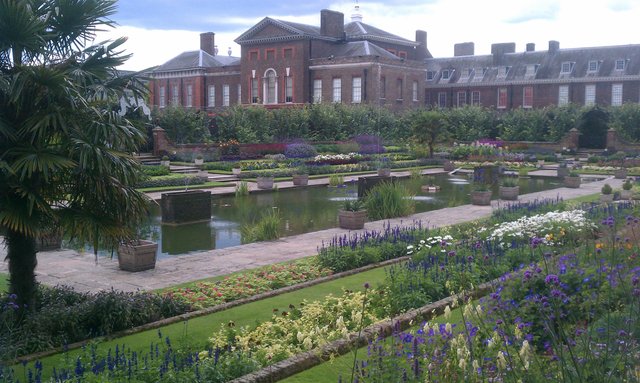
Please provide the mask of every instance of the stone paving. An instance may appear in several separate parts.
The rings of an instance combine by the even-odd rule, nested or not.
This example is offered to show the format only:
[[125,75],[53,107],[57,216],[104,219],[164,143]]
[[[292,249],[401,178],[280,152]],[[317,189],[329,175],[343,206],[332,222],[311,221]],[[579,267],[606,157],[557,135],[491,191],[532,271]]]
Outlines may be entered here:
[[[157,261],[156,269],[135,273],[118,270],[117,258],[111,259],[100,257],[96,263],[93,255],[70,250],[44,252],[38,253],[37,279],[42,283],[49,285],[65,284],[73,287],[79,291],[95,291],[113,288],[119,290],[129,291],[157,289],[177,284],[230,273],[274,263],[300,258],[316,254],[318,247],[324,242],[330,241],[334,236],[349,234],[347,230],[336,228],[282,238],[275,241],[257,243],[201,252]],[[489,216],[492,210],[506,202],[494,200],[491,206],[466,205],[421,213],[399,219],[393,219],[366,223],[364,230],[381,230],[386,225],[409,225],[420,220],[424,226],[437,227],[469,221]],[[561,188],[519,196],[519,201],[532,201],[536,199],[561,197],[568,199],[599,192],[604,183],[608,183],[614,188],[620,188],[623,181],[609,176],[606,180],[585,183],[578,189]],[[555,170],[538,170],[529,174],[544,176],[555,176]],[[328,179],[310,180],[310,184],[326,184]],[[0,262],[0,272],[7,272],[7,262]],[[290,187],[291,182],[279,182],[278,188]],[[0,259],[4,259],[7,250],[0,247]],[[429,169],[426,173],[442,172],[442,169]],[[161,193],[152,193],[151,198],[159,198]],[[226,188],[215,188],[212,192],[217,193]],[[407,175],[400,172],[393,175]]]

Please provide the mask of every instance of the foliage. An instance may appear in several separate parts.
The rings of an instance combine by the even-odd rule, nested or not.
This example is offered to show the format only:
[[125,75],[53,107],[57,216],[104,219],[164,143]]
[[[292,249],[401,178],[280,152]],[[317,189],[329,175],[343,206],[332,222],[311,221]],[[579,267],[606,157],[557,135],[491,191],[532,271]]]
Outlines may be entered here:
[[413,134],[413,139],[419,143],[426,144],[429,149],[429,156],[433,157],[434,148],[435,144],[443,141],[448,138],[447,123],[446,118],[442,112],[433,110],[417,110],[409,116]]
[[517,180],[512,177],[504,177],[502,181],[501,186],[506,187],[514,187],[519,186],[519,184]]
[[146,165],[142,166],[142,171],[145,176],[153,177],[154,176],[160,176],[169,175],[170,171],[168,167],[167,166],[157,165],[154,166],[150,165]]
[[0,324],[4,327],[0,334],[0,360],[7,360],[26,354],[45,350],[98,336],[102,336],[187,312],[191,309],[190,304],[151,293],[129,293],[112,290],[95,293],[79,293],[68,287],[59,286],[52,288],[39,287],[34,310],[29,312],[20,323],[15,322],[16,308],[15,295],[4,296],[0,302]]
[[184,174],[170,174],[172,175],[154,177],[141,182],[136,185],[137,188],[161,187],[170,186],[183,186],[187,187],[191,185],[199,185],[208,182],[208,178],[206,177],[196,176]]
[[335,187],[339,186],[344,184],[344,177],[340,175],[331,174],[329,178],[329,185]]
[[612,187],[607,183],[608,184],[603,185],[603,187],[601,189],[602,194],[607,195],[612,193],[613,191]]
[[253,224],[247,224],[241,228],[242,234],[242,241],[245,243],[274,240],[280,238],[280,216],[277,209],[270,209],[261,215],[261,216],[257,222]]
[[382,182],[369,190],[365,197],[365,205],[369,219],[374,220],[378,220],[390,218],[406,216],[412,214],[415,208],[415,203],[412,198],[413,196],[404,185],[394,182]]
[[343,210],[347,211],[351,211],[353,212],[362,210],[363,206],[363,202],[362,200],[357,198],[358,199],[349,199],[345,200],[343,207]]
[[97,250],[99,242],[114,244],[133,235],[126,224],[142,219],[146,205],[145,197],[133,188],[140,175],[139,164],[130,156],[144,141],[146,135],[119,114],[118,100],[127,92],[137,100],[143,99],[146,87],[135,74],[126,75],[116,69],[128,59],[121,50],[126,38],[100,42],[90,46],[97,31],[109,28],[115,24],[110,18],[117,9],[112,0],[82,0],[76,1],[45,0],[41,1],[0,1],[0,159],[0,226],[6,230],[7,255],[11,277],[10,291],[18,295],[19,305],[28,304],[32,308],[35,289],[34,269],[36,264],[35,238],[39,232],[54,226],[82,241],[91,242]]
[[285,153],[284,153],[287,158],[306,158],[315,157],[317,154],[315,147],[309,144],[301,143],[293,143],[286,146]]
[[492,109],[469,105],[459,108],[452,108],[445,111],[449,127],[449,130],[453,138],[457,140],[474,141],[482,138],[499,136],[497,129],[497,122],[498,116]]
[[179,106],[169,106],[160,110],[155,109],[153,114],[154,118],[154,123],[164,129],[168,137],[176,144],[197,143],[207,142],[210,140],[209,125],[209,119],[204,112]]
[[623,190],[631,190],[633,188],[633,184],[631,180],[630,179],[627,179],[623,182],[622,186]]
[[329,269],[319,267],[315,262],[308,260],[303,260],[292,263],[271,265],[255,270],[250,270],[239,275],[228,276],[217,282],[197,282],[188,286],[166,290],[163,295],[175,300],[182,301],[196,309],[209,307],[247,297],[329,275],[331,273]]
[[245,196],[249,195],[249,187],[247,181],[241,181],[236,184],[235,191],[235,197],[238,197]]

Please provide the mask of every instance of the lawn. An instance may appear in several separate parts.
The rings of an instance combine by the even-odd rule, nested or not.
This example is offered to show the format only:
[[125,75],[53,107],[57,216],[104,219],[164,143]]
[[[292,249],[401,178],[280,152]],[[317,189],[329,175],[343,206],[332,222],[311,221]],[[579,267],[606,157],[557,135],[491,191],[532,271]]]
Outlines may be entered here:
[[[289,304],[297,305],[304,300],[309,301],[322,300],[328,294],[340,295],[344,289],[355,290],[361,290],[366,281],[375,287],[385,279],[384,267],[368,271],[285,294],[240,306],[187,321],[170,325],[160,329],[164,338],[168,336],[175,344],[193,349],[205,349],[209,337],[219,329],[220,324],[226,324],[232,321],[238,326],[254,326],[271,318],[273,313],[276,309],[280,312],[289,310]],[[125,344],[135,350],[142,351],[148,350],[150,343],[158,341],[158,330],[155,329],[99,343],[98,350],[106,351],[119,345]],[[82,350],[75,350],[65,354],[58,354],[41,359],[45,369],[45,374],[48,378],[53,366],[62,366],[65,360],[73,360]],[[23,367],[17,367],[19,371]]]
[[8,274],[0,273],[0,294],[4,293],[7,291],[8,287],[8,280],[9,276]]

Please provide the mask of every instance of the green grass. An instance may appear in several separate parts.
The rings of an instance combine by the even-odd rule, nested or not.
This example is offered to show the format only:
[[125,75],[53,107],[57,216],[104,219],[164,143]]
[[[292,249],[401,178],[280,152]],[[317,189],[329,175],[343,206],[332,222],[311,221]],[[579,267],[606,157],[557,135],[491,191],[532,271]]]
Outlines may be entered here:
[[[201,184],[192,184],[188,185],[188,189],[199,188],[211,188],[215,187],[228,186],[230,187],[235,185],[224,182],[214,181]],[[186,186],[165,186],[163,187],[157,187],[139,188],[136,190],[143,192],[152,192],[174,190],[184,190]]]
[[0,295],[8,291],[9,275],[4,273],[0,273]]
[[[219,329],[220,324],[225,324],[232,320],[237,326],[254,326],[271,318],[274,308],[280,311],[288,311],[290,304],[297,305],[304,300],[311,301],[323,300],[327,294],[340,295],[344,289],[355,290],[361,290],[366,281],[375,287],[385,280],[385,268],[378,268],[372,270],[309,287],[304,289],[236,307],[220,312],[163,327],[160,330],[164,336],[169,336],[174,344],[195,349],[205,349],[209,337]],[[148,350],[150,342],[158,342],[158,330],[155,329],[99,343],[97,352],[106,351],[110,348],[115,348],[116,344],[125,344],[135,350],[142,352]],[[64,364],[65,359],[74,360],[81,350],[73,350],[65,354],[58,354],[41,359],[44,366],[45,378],[48,378],[53,366],[59,366]],[[22,371],[22,366],[13,366],[18,371]]]
[[[338,382],[341,376],[343,382],[349,382],[354,359],[354,353],[350,352],[304,371],[285,379],[278,381],[282,383],[301,383]],[[430,321],[432,323],[444,323],[449,322],[460,326],[462,322],[462,317],[460,308],[456,308],[451,311],[451,315],[449,319],[445,319],[443,315],[437,317]],[[367,357],[367,346],[358,349],[357,358],[360,361]],[[417,325],[414,329],[418,329]]]

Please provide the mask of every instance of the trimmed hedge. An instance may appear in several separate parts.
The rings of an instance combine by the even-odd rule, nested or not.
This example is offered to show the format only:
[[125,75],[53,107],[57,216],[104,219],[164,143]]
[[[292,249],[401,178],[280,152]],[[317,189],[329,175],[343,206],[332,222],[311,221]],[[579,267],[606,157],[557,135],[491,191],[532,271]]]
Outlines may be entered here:
[[182,174],[174,174],[166,176],[154,177],[146,180],[139,183],[136,187],[140,188],[157,187],[174,186],[197,185],[203,184],[208,182],[208,178],[199,176]]

